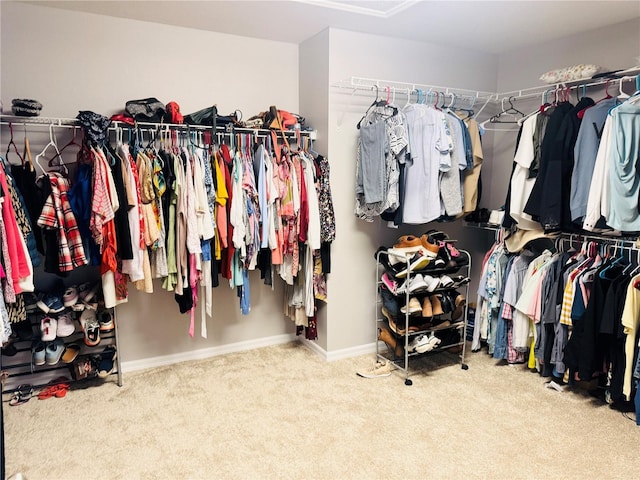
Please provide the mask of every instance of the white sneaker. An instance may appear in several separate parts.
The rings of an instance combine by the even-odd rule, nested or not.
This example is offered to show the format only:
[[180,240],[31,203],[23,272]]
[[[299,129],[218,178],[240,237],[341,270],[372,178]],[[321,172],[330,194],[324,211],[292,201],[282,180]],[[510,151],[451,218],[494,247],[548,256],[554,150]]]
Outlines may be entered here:
[[424,274],[423,279],[427,286],[427,290],[428,292],[432,292],[436,290],[440,285],[440,279],[436,277],[433,277],[429,275],[425,275]]
[[47,342],[55,340],[56,336],[57,328],[57,323],[56,319],[51,317],[45,316],[41,321],[40,329],[41,331],[41,339],[43,342]]
[[384,361],[377,361],[375,365],[369,369],[364,371],[358,371],[357,374],[362,377],[367,378],[387,377],[391,375],[391,363]]
[[417,346],[421,346],[428,342],[429,340],[427,335],[426,334],[422,334],[422,335],[417,336],[409,343],[408,348],[408,352],[412,352],[415,351]]
[[413,293],[422,291],[426,291],[428,289],[428,285],[425,281],[423,275],[418,273],[413,277],[411,279],[408,288],[409,293]]
[[441,342],[439,338],[432,334],[428,339],[415,347],[415,351],[419,353],[423,353],[434,350]]
[[75,325],[73,319],[69,313],[64,313],[58,317],[57,322],[57,329],[56,331],[57,337],[63,337],[61,338],[67,337],[71,335],[75,332]]

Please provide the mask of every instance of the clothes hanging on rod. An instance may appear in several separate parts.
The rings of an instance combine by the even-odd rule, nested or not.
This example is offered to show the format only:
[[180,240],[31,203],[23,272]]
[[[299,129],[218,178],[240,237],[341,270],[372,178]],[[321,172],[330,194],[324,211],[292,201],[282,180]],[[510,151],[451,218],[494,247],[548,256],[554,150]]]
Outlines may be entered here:
[[563,239],[556,239],[555,248],[535,252],[530,246],[515,254],[509,253],[502,242],[497,241],[485,255],[478,295],[478,307],[472,348],[477,351],[482,347],[481,340],[486,340],[489,352],[495,359],[503,359],[510,363],[527,363],[529,368],[536,369],[543,377],[553,377],[557,382],[572,384],[577,381],[590,381],[597,377],[605,395],[603,400],[616,405],[634,399],[634,379],[640,368],[636,368],[638,352],[638,328],[640,324],[640,291],[633,285],[639,278],[638,250],[633,246],[611,240],[585,241],[576,245]]
[[[87,264],[100,266],[105,304],[111,307],[127,300],[130,285],[143,292],[153,293],[153,278],[162,279],[162,288],[174,293],[179,310],[190,315],[189,333],[195,335],[195,308],[201,303],[201,333],[206,337],[206,317],[212,317],[212,288],[218,287],[220,275],[238,292],[242,314],[248,314],[251,302],[248,271],[259,269],[266,284],[273,285],[274,272],[289,285],[303,284],[301,305],[288,298],[290,317],[295,320],[299,333],[312,340],[317,337],[315,318],[316,299],[326,301],[326,275],[330,270],[329,246],[335,237],[335,224],[327,160],[312,150],[309,136],[298,135],[298,150],[276,136],[203,131],[198,134],[194,129],[164,127],[163,131],[147,130],[149,143],[143,141],[144,129],[128,129],[129,141],[122,139],[124,130],[112,127],[104,138],[110,142],[84,142],[68,177],[59,172],[47,171],[37,189],[33,178],[29,192],[47,200],[48,209],[36,213],[41,225],[48,225],[42,237],[46,250],[45,271],[62,275],[67,268]],[[77,218],[76,227],[55,230],[49,226],[66,224]],[[277,135],[285,140],[290,134],[281,130]],[[49,167],[46,162],[39,162],[41,169]]]
[[560,231],[575,232],[584,229],[590,231],[614,231],[631,232],[640,231],[640,216],[638,212],[639,176],[629,158],[636,158],[640,147],[640,140],[628,133],[640,130],[640,109],[634,96],[621,103],[619,97],[612,97],[607,93],[606,97],[597,103],[583,96],[575,106],[563,99],[552,105],[543,105],[540,110],[522,121],[506,205],[505,228],[517,223],[518,228],[530,230],[541,229],[548,233]]
[[483,157],[478,124],[463,111],[456,112],[453,108],[437,109],[433,106],[420,103],[408,104],[402,109],[392,104],[374,102],[360,122],[360,134],[356,158],[356,214],[361,220],[372,221],[378,216],[396,226],[403,224],[421,224],[436,220],[449,220],[457,218],[476,209],[479,201],[478,189],[480,172]]

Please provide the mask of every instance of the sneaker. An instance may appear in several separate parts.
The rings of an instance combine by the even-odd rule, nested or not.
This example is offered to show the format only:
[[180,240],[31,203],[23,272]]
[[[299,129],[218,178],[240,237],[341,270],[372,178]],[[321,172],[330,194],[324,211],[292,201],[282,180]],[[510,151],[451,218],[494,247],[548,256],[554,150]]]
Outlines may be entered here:
[[397,273],[396,277],[403,278],[407,276],[409,272],[421,270],[427,267],[430,262],[430,258],[425,255],[422,251],[418,251],[409,259],[408,264]]
[[447,288],[452,287],[454,284],[454,280],[449,277],[450,276],[445,275],[441,275],[439,280],[442,287]]
[[65,291],[62,298],[63,304],[66,307],[73,307],[78,301],[79,297],[77,288],[73,287],[68,287]]
[[[425,345],[429,343],[429,339],[428,335],[424,334],[416,336],[409,344],[408,349],[409,352],[413,352],[416,351],[416,348],[419,347],[422,349]],[[417,352],[420,353],[424,353],[422,352]]]
[[412,315],[416,314],[421,313],[422,309],[422,306],[418,300],[414,297],[412,297],[407,305],[405,305],[401,308],[401,312],[406,315],[407,311]]
[[429,275],[423,275],[424,280],[427,285],[427,291],[431,293],[435,291],[440,285],[440,278],[436,277],[433,277]]
[[52,341],[55,340],[57,331],[57,323],[56,319],[51,317],[45,316],[41,321],[40,327],[41,333],[41,340],[44,342]]
[[436,242],[432,242],[427,235],[422,235],[420,239],[423,247],[423,250],[429,258],[434,259],[436,258],[440,247]]
[[370,378],[387,377],[391,375],[391,366],[389,362],[383,361],[377,361],[375,365],[369,369],[362,371],[358,371],[357,374],[362,377],[366,378]]
[[395,295],[397,294],[398,284],[387,272],[386,272],[382,274],[381,280],[383,284],[388,290],[390,292]]
[[112,331],[114,328],[114,322],[112,314],[109,310],[104,310],[99,313],[98,318],[99,323],[101,332]]
[[45,294],[37,303],[38,308],[39,308],[45,313],[59,313],[63,311],[65,307],[60,299],[56,296],[49,294]]
[[380,288],[380,295],[382,300],[382,304],[386,309],[389,313],[395,316],[399,313],[398,301],[395,295],[383,284]]
[[45,359],[47,365],[56,365],[59,361],[65,349],[64,342],[60,339],[56,339],[55,341],[48,344],[46,348]]
[[428,290],[428,285],[422,275],[418,273],[412,278],[409,283],[408,288],[409,293],[423,292]]
[[80,317],[80,322],[84,335],[84,341],[87,346],[94,346],[100,343],[100,326],[96,316],[95,310],[91,309],[84,309]]
[[68,364],[72,363],[76,359],[79,354],[81,350],[81,346],[76,343],[72,343],[67,345],[61,358],[63,363]]
[[423,342],[415,347],[415,351],[418,353],[423,353],[434,350],[441,342],[439,338],[432,334],[431,336],[427,337],[426,341],[423,340]]
[[32,350],[33,357],[33,361],[35,365],[40,366],[45,364],[45,345],[42,341],[38,341],[35,345]]
[[88,283],[84,283],[78,287],[78,291],[79,299],[86,304],[91,302],[97,293],[99,286],[98,282],[92,285]]
[[98,367],[98,377],[105,378],[114,372],[115,369],[116,349],[114,346],[109,346],[104,349],[101,355]]
[[75,332],[75,325],[72,317],[70,313],[64,313],[58,317],[57,322],[56,333],[57,337],[67,337],[71,335]]

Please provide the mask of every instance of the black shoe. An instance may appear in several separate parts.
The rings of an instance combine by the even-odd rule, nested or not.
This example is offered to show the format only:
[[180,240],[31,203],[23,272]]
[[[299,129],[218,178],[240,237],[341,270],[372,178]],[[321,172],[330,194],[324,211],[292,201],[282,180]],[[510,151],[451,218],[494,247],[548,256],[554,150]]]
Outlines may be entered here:
[[390,263],[386,247],[380,247],[376,252],[374,256],[389,274],[396,278],[401,271],[401,270],[406,269],[406,264],[401,263],[396,266]]

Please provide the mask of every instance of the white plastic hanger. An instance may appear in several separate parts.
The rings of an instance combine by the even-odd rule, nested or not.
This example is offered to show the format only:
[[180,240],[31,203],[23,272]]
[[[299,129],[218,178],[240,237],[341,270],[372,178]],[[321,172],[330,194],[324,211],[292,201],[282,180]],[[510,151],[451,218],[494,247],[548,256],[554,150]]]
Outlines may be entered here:
[[52,122],[49,126],[49,130],[50,138],[49,142],[38,155],[36,155],[35,161],[45,175],[47,171],[40,161],[46,154],[47,150],[52,146],[55,152],[55,156],[60,156],[60,150],[59,150],[56,142],[54,133],[53,129],[54,125]]

